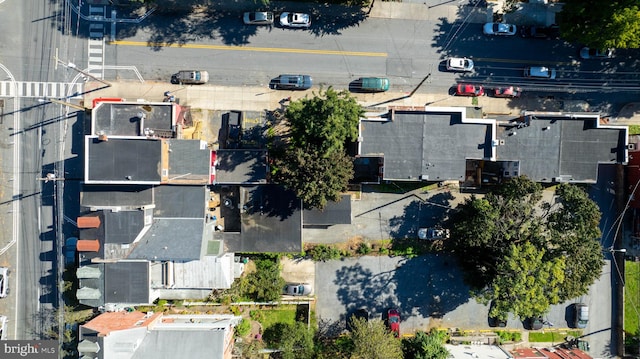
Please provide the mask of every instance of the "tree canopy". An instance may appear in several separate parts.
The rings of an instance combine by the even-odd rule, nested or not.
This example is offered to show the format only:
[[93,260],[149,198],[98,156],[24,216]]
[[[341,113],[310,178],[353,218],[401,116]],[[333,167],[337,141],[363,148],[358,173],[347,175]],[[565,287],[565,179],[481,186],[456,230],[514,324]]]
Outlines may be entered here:
[[259,259],[255,261],[256,265],[256,271],[251,273],[247,277],[247,292],[255,301],[273,301],[277,300],[281,297],[282,291],[286,283],[284,279],[280,275],[279,264],[273,260],[265,259]]
[[563,9],[558,15],[562,36],[569,41],[576,41],[597,49],[614,48],[640,48],[640,5],[637,0],[613,0],[609,1],[589,0],[565,0]]
[[507,182],[483,198],[473,196],[457,207],[458,211],[453,215],[450,248],[457,253],[478,300],[485,302],[493,301],[491,317],[501,317],[510,312],[522,318],[543,314],[549,306],[587,293],[590,285],[599,277],[604,263],[602,249],[599,242],[601,234],[599,228],[600,212],[597,206],[580,187],[569,184],[562,184],[556,187],[553,204],[542,200],[542,186],[524,177],[519,177]]
[[376,319],[368,321],[362,318],[354,318],[351,318],[351,329],[350,336],[353,342],[353,350],[351,358],[356,359],[395,359],[402,358],[403,354],[401,345],[401,341],[392,334],[381,320]]
[[306,325],[300,322],[288,323],[279,322],[274,324],[266,329],[264,333],[263,338],[269,347],[280,350],[280,352],[273,354],[273,357],[285,359],[299,359],[312,358],[314,351],[313,333],[307,329]]
[[446,341],[447,334],[443,331],[439,331],[434,328],[428,333],[421,331],[416,332],[415,336],[410,338],[404,339],[402,342],[403,353],[405,358],[420,359],[446,359],[449,357],[449,353],[444,345]]
[[304,98],[290,103],[286,110],[285,117],[289,128],[289,132],[283,142],[284,146],[272,149],[272,179],[295,192],[306,208],[324,208],[328,201],[336,201],[340,199],[340,194],[346,190],[350,179],[353,178],[353,162],[346,152],[344,144],[357,139],[359,118],[363,115],[363,109],[347,91],[337,92],[330,87],[311,98]]

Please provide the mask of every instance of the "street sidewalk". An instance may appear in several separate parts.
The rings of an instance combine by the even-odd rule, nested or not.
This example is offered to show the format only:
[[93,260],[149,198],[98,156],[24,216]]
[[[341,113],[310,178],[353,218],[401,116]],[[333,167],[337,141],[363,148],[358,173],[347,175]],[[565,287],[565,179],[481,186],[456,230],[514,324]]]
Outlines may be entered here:
[[[250,86],[234,87],[199,85],[189,86],[173,85],[166,82],[158,82],[114,81],[111,87],[92,91],[104,85],[95,82],[91,82],[85,85],[84,105],[90,108],[94,98],[122,98],[128,101],[136,101],[140,100],[162,102],[165,91],[171,91],[179,104],[206,110],[231,110],[254,111],[274,110],[282,107],[282,99],[290,97],[292,101],[312,95],[311,91],[279,91],[270,89],[266,87]],[[481,107],[486,117],[508,115],[518,116],[523,109],[552,108],[559,108],[560,104],[556,101],[538,98],[503,99],[485,96],[477,98],[477,105],[472,98],[453,96],[446,94],[435,94],[417,93],[411,96],[403,92],[386,92],[373,94],[351,93],[363,106],[366,110],[375,111],[385,110],[393,106],[422,108],[427,105],[442,107],[460,106],[471,107]]]

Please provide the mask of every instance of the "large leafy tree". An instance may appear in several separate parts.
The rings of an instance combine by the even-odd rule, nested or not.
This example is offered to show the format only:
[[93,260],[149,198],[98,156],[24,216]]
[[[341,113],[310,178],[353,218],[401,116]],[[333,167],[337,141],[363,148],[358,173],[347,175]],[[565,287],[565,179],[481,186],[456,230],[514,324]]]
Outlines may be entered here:
[[589,0],[565,0],[562,12],[558,15],[563,37],[568,40],[583,43],[594,48],[640,48],[640,5],[637,0],[613,0],[609,1]]
[[405,358],[418,359],[446,359],[449,357],[449,353],[445,346],[447,333],[443,331],[439,331],[434,328],[428,333],[421,331],[416,332],[415,337],[402,340],[402,347]]
[[311,98],[306,98],[290,103],[286,110],[285,117],[289,130],[280,147],[272,149],[270,154],[273,158],[272,165],[272,179],[295,192],[298,197],[302,199],[306,208],[324,208],[328,201],[338,201],[340,193],[346,190],[349,181],[353,176],[353,163],[346,153],[345,143],[357,140],[359,119],[363,114],[363,109],[347,91],[335,91],[330,87],[325,91],[320,93]]
[[477,299],[484,302],[493,301],[492,317],[503,317],[508,311],[523,318],[544,313],[549,306],[587,293],[589,287],[600,275],[603,264],[603,254],[599,241],[600,233],[599,229],[600,213],[597,206],[580,187],[568,184],[559,185],[556,189],[553,205],[542,200],[542,187],[525,177],[519,177],[507,182],[484,198],[472,197],[458,207],[459,211],[452,217],[453,225],[450,245],[452,250],[457,252],[470,284],[474,286]]
[[389,331],[381,320],[376,319],[368,321],[362,318],[351,318],[351,329],[350,336],[353,343],[353,350],[351,358],[356,359],[397,359],[403,357],[401,342]]
[[257,301],[273,301],[277,300],[281,297],[282,291],[286,283],[284,279],[280,275],[280,271],[279,264],[275,261],[267,259],[259,259],[255,261],[256,267],[256,271],[251,273],[247,276],[247,292],[251,297]]
[[280,322],[269,327],[265,330],[263,338],[269,347],[280,350],[279,352],[273,354],[273,357],[285,359],[299,359],[312,358],[314,350],[313,334],[304,323],[299,322],[289,323],[284,323]]

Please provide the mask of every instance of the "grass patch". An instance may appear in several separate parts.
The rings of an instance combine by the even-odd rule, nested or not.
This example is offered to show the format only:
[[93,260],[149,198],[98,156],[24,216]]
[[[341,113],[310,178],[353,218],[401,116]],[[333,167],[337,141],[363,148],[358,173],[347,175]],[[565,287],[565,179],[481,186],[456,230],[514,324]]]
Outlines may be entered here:
[[519,342],[521,339],[521,332],[519,331],[510,331],[504,330],[502,331],[496,331],[496,333],[499,337],[502,343],[503,342]]
[[629,125],[629,135],[636,135],[640,134],[640,125]]
[[291,324],[295,323],[296,315],[296,305],[284,305],[277,308],[279,309],[270,309],[262,310],[262,316],[259,320],[263,327],[265,329],[271,326],[276,323],[287,323]]
[[624,331],[632,335],[637,335],[640,323],[639,323],[637,314],[635,308],[640,308],[640,296],[638,295],[640,288],[640,262],[625,261],[625,272],[624,311]]
[[529,342],[548,342],[557,343],[565,341],[565,338],[568,336],[578,337],[582,335],[582,331],[578,330],[570,331],[565,332],[565,331],[560,332],[556,331],[548,332],[529,332]]

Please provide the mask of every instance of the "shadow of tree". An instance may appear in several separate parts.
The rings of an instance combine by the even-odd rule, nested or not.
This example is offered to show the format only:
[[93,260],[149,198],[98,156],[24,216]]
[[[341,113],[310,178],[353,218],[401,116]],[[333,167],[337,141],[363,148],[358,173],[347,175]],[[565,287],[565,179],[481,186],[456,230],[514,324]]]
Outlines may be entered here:
[[368,308],[371,318],[380,317],[384,319],[386,311],[391,308],[397,308],[401,313],[401,317],[417,316],[436,318],[440,318],[469,300],[469,289],[461,279],[461,272],[455,264],[455,259],[446,255],[429,255],[408,259],[401,260],[394,269],[386,272],[375,273],[358,263],[352,266],[344,266],[336,271],[334,283],[338,286],[337,295],[340,302],[344,304],[347,314],[342,314],[340,318],[340,328],[345,328],[348,316],[359,308]]

